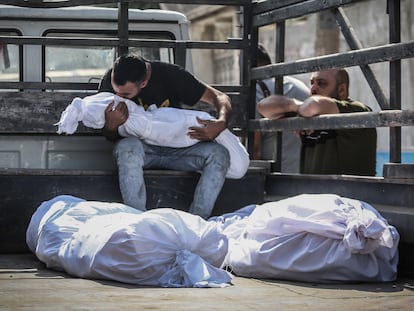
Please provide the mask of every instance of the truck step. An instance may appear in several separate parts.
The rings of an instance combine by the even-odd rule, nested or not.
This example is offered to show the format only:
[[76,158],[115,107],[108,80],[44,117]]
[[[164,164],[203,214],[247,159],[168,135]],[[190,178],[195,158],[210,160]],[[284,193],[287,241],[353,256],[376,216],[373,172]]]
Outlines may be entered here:
[[[117,172],[110,171],[72,170],[32,169],[0,169],[0,253],[23,253],[28,251],[25,241],[25,233],[32,214],[41,203],[62,194],[71,195],[90,201],[94,200],[108,202],[122,202],[118,184]],[[147,208],[170,207],[187,211],[192,201],[194,190],[199,178],[199,173],[164,170],[149,170],[144,173],[147,192]],[[220,215],[254,203],[259,204],[264,202],[264,194],[265,172],[262,168],[251,167],[243,178],[237,180],[233,179],[227,179],[217,200],[212,215]]]

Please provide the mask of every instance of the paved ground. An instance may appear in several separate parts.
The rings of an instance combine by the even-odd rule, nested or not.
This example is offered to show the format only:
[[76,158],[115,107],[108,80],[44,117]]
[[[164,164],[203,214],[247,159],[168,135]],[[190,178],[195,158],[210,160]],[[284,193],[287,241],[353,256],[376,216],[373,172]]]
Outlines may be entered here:
[[235,277],[233,286],[219,289],[169,288],[153,288],[133,286],[121,283],[78,279],[70,277],[66,274],[46,269],[32,254],[23,255],[0,255],[0,310],[149,310],[258,310],[262,311],[269,310],[319,310],[414,310],[414,279],[400,279],[394,283],[328,285],[268,280],[260,280]]

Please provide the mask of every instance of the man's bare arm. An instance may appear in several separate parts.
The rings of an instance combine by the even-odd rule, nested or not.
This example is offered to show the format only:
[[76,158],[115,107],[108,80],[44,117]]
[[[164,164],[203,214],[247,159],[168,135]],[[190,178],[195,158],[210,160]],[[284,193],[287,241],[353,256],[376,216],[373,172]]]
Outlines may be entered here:
[[301,104],[301,102],[295,99],[290,98],[282,95],[272,95],[265,98],[258,102],[257,107],[258,112],[263,116],[270,119],[277,119],[285,117],[285,114],[290,112],[294,113],[298,113],[298,108]]
[[338,107],[334,99],[318,95],[313,95],[306,99],[303,104],[299,106],[298,110],[298,114],[304,117],[311,117],[326,114],[334,114],[339,113]]
[[231,105],[231,101],[229,97],[225,94],[209,86],[206,86],[206,89],[200,99],[200,101],[207,103],[215,107],[217,114],[217,120],[202,120],[198,118],[198,122],[200,123],[200,127],[190,127],[189,130],[188,135],[192,138],[200,140],[214,140],[223,130],[227,128],[228,120],[232,109]]

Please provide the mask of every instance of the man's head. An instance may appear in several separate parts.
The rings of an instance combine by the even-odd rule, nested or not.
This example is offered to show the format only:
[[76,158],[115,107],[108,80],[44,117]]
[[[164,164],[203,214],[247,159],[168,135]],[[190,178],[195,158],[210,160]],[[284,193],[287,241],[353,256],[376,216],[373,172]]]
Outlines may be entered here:
[[257,54],[256,52],[257,58],[257,66],[263,66],[271,64],[271,60],[270,56],[267,51],[264,47],[263,45],[259,44],[257,48]]
[[318,95],[335,98],[335,99],[344,100],[348,98],[349,90],[349,75],[345,69],[329,69],[313,73],[310,80],[311,88],[311,95]]
[[133,54],[129,54],[118,57],[114,63],[111,76],[111,83],[114,90],[116,94],[122,97],[131,99],[140,93],[142,88],[146,86],[148,82],[147,77],[147,66],[146,61],[141,57]]

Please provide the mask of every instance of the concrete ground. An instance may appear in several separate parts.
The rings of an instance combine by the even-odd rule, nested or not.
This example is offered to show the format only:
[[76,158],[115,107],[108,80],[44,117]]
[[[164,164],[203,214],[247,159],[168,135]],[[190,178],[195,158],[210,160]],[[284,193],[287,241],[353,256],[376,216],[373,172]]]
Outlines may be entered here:
[[401,279],[391,283],[357,284],[340,284],[333,285],[291,282],[275,280],[261,280],[235,277],[232,286],[225,288],[209,288],[205,289],[187,288],[155,288],[134,286],[115,282],[79,279],[71,277],[63,273],[49,270],[31,254],[0,255],[0,310],[150,310],[270,310],[319,310],[414,310],[414,279]]

